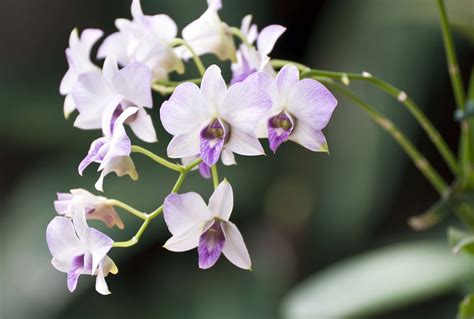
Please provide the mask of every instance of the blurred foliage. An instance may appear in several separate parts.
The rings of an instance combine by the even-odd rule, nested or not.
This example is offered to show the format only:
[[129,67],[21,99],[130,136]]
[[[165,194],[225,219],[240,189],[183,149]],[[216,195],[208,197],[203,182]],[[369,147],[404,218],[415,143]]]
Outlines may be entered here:
[[[342,98],[327,131],[331,155],[314,154],[289,143],[280,148],[277,155],[257,158],[238,158],[239,166],[220,170],[234,185],[236,199],[233,219],[242,231],[253,259],[254,271],[248,274],[221,260],[212,271],[198,271],[196,251],[176,255],[160,248],[169,235],[162,220],[152,223],[137,246],[127,249],[114,249],[111,254],[118,264],[119,275],[107,277],[113,295],[104,298],[93,291],[93,278],[81,278],[77,293],[69,294],[66,287],[66,275],[52,269],[45,241],[45,226],[55,216],[52,204],[56,192],[81,187],[91,190],[97,176],[92,168],[83,178],[76,174],[77,165],[98,132],[73,129],[72,120],[64,121],[62,113],[63,98],[58,93],[59,81],[66,69],[64,53],[71,28],[98,27],[112,33],[114,18],[129,17],[129,1],[55,0],[23,1],[5,0],[0,3],[0,11],[9,13],[3,21],[8,27],[0,30],[6,49],[0,51],[0,94],[2,98],[0,122],[0,252],[0,318],[128,318],[132,317],[185,318],[275,318],[287,292],[313,274],[319,280],[330,282],[332,277],[330,265],[357,274],[352,266],[362,259],[349,258],[370,249],[382,246],[376,253],[387,258],[405,258],[418,267],[398,274],[400,280],[421,281],[416,300],[428,303],[387,313],[383,318],[410,318],[420,313],[432,319],[452,317],[462,294],[452,296],[450,282],[470,276],[462,256],[451,257],[449,249],[440,244],[427,242],[391,248],[386,243],[426,238],[444,240],[446,225],[452,223],[450,218],[433,230],[421,234],[410,231],[405,219],[426,210],[437,199],[436,194],[394,142],[358,109]],[[433,0],[289,1],[278,0],[244,1],[224,0],[223,19],[236,27],[244,15],[251,12],[259,26],[277,23],[287,26],[288,30],[274,50],[273,56],[301,61],[314,67],[339,71],[369,71],[407,90],[444,134],[453,150],[457,148],[458,125],[453,119],[454,104],[449,85],[435,6]],[[105,196],[118,198],[148,212],[159,205],[173,184],[175,175],[157,168],[138,154],[135,159],[141,179],[135,183],[126,178],[109,177],[105,183]],[[354,85],[359,93],[393,119],[448,178],[449,173],[415,123],[396,101],[363,85]],[[462,71],[469,68],[472,61],[472,0],[448,2],[448,16],[461,31],[456,38]],[[205,10],[205,0],[142,0],[144,9],[149,14],[166,13],[173,17],[181,28]],[[346,311],[377,291],[363,284],[346,286]],[[164,98],[155,95],[153,115],[161,141],[149,148],[163,155],[169,138],[159,125],[157,110]],[[388,280],[393,271],[403,271],[404,262],[397,259],[387,266],[386,259],[375,273],[366,273],[369,283],[378,276]],[[115,240],[127,240],[135,232],[140,222],[122,213],[126,228],[123,232],[106,230]],[[195,174],[188,179],[183,191],[197,190],[206,198],[210,194],[212,186]],[[306,295],[309,304],[321,302],[319,293],[329,293],[334,290],[317,288],[318,295]],[[408,305],[408,299],[401,298],[397,306]],[[217,62],[212,56],[205,58],[206,64]],[[444,299],[433,301],[434,294]]]

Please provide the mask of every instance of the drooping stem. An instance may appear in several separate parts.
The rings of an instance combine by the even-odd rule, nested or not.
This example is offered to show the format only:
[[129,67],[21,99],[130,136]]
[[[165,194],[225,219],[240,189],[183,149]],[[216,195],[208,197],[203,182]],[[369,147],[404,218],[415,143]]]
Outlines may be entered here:
[[321,76],[330,78],[341,81],[344,85],[349,85],[350,80],[365,81],[372,84],[386,93],[396,98],[400,102],[401,102],[417,121],[426,133],[441,155],[452,172],[456,176],[460,176],[461,174],[456,157],[447,144],[439,132],[418,106],[405,92],[386,82],[367,73],[361,74],[353,73],[335,72],[311,69],[301,64],[283,60],[272,60],[272,65],[275,67],[280,67],[290,63],[295,65],[300,71],[302,76],[307,77]]
[[127,204],[115,199],[108,199],[106,202],[106,204],[113,206],[119,207],[125,210],[135,216],[139,218],[144,220],[147,219],[147,214],[144,213],[132,207]]
[[205,68],[200,58],[189,43],[183,39],[178,38],[173,41],[173,46],[176,45],[182,45],[186,47],[188,49],[192,56],[192,58],[202,78],[205,72]]
[[463,85],[458,64],[458,62],[451,33],[447,16],[446,11],[445,5],[443,0],[437,0],[437,4],[439,13],[443,39],[447,59],[448,67],[448,71],[450,75],[452,85],[456,102],[457,108],[464,111],[465,103],[465,98]]
[[197,84],[199,84],[200,83],[202,79],[201,78],[197,78],[195,79],[191,79],[183,81],[163,81],[159,80],[152,83],[152,89],[157,92],[163,95],[167,95],[173,93],[177,86],[183,83],[190,82]]
[[375,122],[391,135],[411,159],[415,165],[422,173],[442,197],[445,198],[449,195],[449,187],[440,175],[434,169],[428,161],[409,140],[391,121],[379,113],[370,105],[360,99],[344,87],[336,83],[332,79],[318,78],[319,80],[324,82],[338,91],[343,94],[360,107],[369,115],[371,119]]
[[211,171],[213,183],[214,190],[215,189],[218,187],[219,183],[219,179],[217,167],[217,164],[216,164],[211,167]]
[[134,153],[140,153],[147,156],[148,157],[163,166],[175,171],[180,172],[182,171],[182,166],[173,163],[163,158],[144,148],[136,145],[132,145],[131,152]]
[[[141,226],[137,232],[130,240],[122,242],[114,242],[112,247],[119,247],[123,248],[132,246],[138,243],[140,238],[148,226],[150,222],[162,213],[164,206],[162,205],[149,214],[143,214],[144,218],[145,216],[144,221]],[[199,164],[203,160],[200,158],[194,161],[188,165],[179,169],[181,169],[180,174],[176,182],[171,191],[175,193],[179,191],[182,186],[189,171],[190,171]]]
[[247,37],[243,34],[239,28],[235,27],[229,27],[228,29],[230,33],[238,38],[242,41],[242,43],[248,47],[252,47],[252,46],[248,41]]

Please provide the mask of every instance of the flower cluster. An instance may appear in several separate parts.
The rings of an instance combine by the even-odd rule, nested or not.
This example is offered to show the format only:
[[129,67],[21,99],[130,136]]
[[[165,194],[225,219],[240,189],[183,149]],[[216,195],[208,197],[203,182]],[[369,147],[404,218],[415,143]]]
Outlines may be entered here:
[[[251,269],[251,260],[240,231],[229,219],[233,208],[233,190],[228,180],[219,181],[217,170],[220,158],[223,165],[236,165],[236,155],[247,156],[265,155],[265,151],[259,139],[267,139],[273,153],[286,141],[293,141],[312,151],[328,152],[327,143],[322,130],[327,124],[337,103],[333,95],[320,83],[315,80],[303,77],[293,64],[286,65],[277,72],[272,66],[269,55],[285,28],[279,25],[268,26],[259,32],[250,15],[243,18],[241,28],[231,27],[221,20],[218,13],[222,6],[221,0],[208,0],[208,8],[202,15],[182,30],[182,38],[177,38],[178,28],[169,16],[162,14],[150,16],[143,13],[139,0],[133,0],[131,7],[132,20],[116,19],[117,32],[107,36],[98,49],[97,59],[104,59],[102,69],[91,61],[92,48],[103,35],[102,30],[86,29],[80,35],[76,29],[72,31],[66,53],[69,69],[61,82],[60,93],[65,96],[64,111],[66,117],[77,111],[74,126],[84,130],[99,129],[103,135],[94,140],[78,168],[80,174],[93,163],[98,163],[99,177],[94,187],[103,192],[104,177],[113,171],[119,176],[128,175],[134,180],[138,180],[138,173],[130,154],[135,152],[143,153],[165,167],[180,173],[177,183],[160,207],[150,213],[141,212],[120,201],[94,195],[80,188],[59,194],[55,206],[58,216],[51,221],[47,229],[47,242],[53,258],[52,263],[55,268],[67,274],[68,290],[73,291],[81,274],[97,275],[96,288],[99,293],[109,294],[104,277],[118,269],[107,254],[112,247],[126,247],[136,244],[149,222],[162,213],[172,236],[163,246],[170,251],[185,251],[198,247],[199,267],[205,269],[212,267],[223,253],[230,262],[243,269]],[[158,141],[149,111],[153,111],[152,88],[159,92],[165,87],[171,95],[159,108],[161,124],[173,137],[167,148],[168,158],[181,160],[174,163],[131,143],[127,127],[139,139],[150,144]],[[119,207],[143,220],[144,224],[129,242],[116,242],[101,232],[88,226],[86,219],[100,220],[110,227],[125,228],[123,223],[114,207]],[[212,178],[215,190],[207,205],[199,194],[193,192],[180,194],[179,190],[187,174],[197,168],[205,178]],[[200,59],[203,54],[214,54],[218,59],[232,61],[232,78],[227,85],[217,64],[205,68]],[[173,82],[168,79],[174,73],[183,74],[191,57],[201,74],[201,78],[191,81]],[[241,41],[239,46],[235,46],[235,37]]]

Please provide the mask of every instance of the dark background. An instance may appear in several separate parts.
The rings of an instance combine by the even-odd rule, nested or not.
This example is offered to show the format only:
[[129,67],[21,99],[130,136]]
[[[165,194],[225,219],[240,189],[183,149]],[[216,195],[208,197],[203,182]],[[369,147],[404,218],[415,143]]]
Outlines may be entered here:
[[[211,271],[198,270],[196,251],[178,254],[160,248],[169,235],[161,217],[152,223],[137,246],[126,249],[114,249],[111,254],[120,269],[119,275],[107,277],[112,296],[104,297],[94,292],[92,278],[81,278],[78,289],[73,295],[66,290],[66,276],[52,268],[45,240],[45,226],[56,215],[52,205],[56,192],[82,187],[92,191],[97,175],[92,168],[81,178],[76,167],[99,132],[72,128],[73,119],[64,120],[62,110],[63,98],[59,94],[59,83],[67,68],[64,53],[71,28],[101,28],[108,34],[114,31],[114,19],[121,17],[130,18],[129,1],[55,0],[2,0],[0,25],[0,144],[0,318],[273,318],[281,316],[299,318],[287,312],[288,292],[321,270],[368,251],[393,244],[423,239],[444,241],[446,226],[455,222],[450,220],[428,232],[416,233],[407,227],[406,218],[423,212],[437,200],[437,194],[396,144],[356,106],[338,96],[339,104],[326,131],[331,155],[315,154],[288,142],[274,155],[256,158],[238,158],[239,166],[220,169],[234,186],[235,206],[232,218],[242,231],[253,260],[253,273],[241,271],[222,258]],[[453,150],[457,150],[458,126],[453,119],[454,106],[434,0],[293,1],[249,0],[226,0],[220,17],[230,25],[239,26],[243,16],[251,12],[260,28],[277,22],[289,28],[273,50],[272,57],[298,61],[319,69],[354,72],[368,71],[403,89],[419,104],[442,133]],[[136,161],[141,179],[136,182],[110,175],[105,182],[105,196],[120,199],[144,211],[150,211],[159,206],[174,182],[175,176],[137,154]],[[388,306],[374,312],[374,318],[453,318],[464,291],[461,284],[418,297],[419,302],[404,302],[397,306]],[[433,146],[400,103],[365,84],[350,84],[352,88],[393,120],[415,143],[447,180],[452,178]],[[465,83],[473,60],[473,1],[448,1],[448,13],[453,23],[459,60]],[[145,14],[167,13],[176,21],[180,30],[207,8],[204,0],[141,0]],[[169,138],[160,125],[157,114],[163,98],[155,94],[153,114],[161,143],[147,147],[163,155]],[[126,240],[136,231],[139,221],[124,215],[125,231],[107,231],[115,240]],[[207,197],[213,185],[197,176],[190,178],[183,191],[195,190]],[[349,291],[341,291],[341,308],[346,298],[364,293],[364,288],[355,283]],[[339,318],[322,313],[309,318]],[[194,66],[189,62],[189,77],[194,77]],[[206,64],[216,63],[213,57],[205,57]]]

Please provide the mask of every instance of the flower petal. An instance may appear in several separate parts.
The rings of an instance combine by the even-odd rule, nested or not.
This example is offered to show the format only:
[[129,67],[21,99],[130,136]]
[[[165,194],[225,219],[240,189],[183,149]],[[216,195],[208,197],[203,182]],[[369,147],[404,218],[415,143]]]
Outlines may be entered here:
[[107,284],[105,280],[104,272],[103,271],[102,266],[99,266],[98,272],[97,274],[96,283],[95,287],[96,291],[103,295],[107,295],[111,294],[111,293],[108,288]]
[[120,94],[124,96],[127,101],[131,102],[136,106],[151,108],[153,106],[151,89],[152,73],[149,67],[141,63],[133,63],[128,65],[115,74],[112,80],[114,89]]
[[216,216],[225,221],[229,220],[233,207],[233,192],[232,187],[228,181],[225,178],[217,187],[214,192],[211,196],[209,200],[209,208],[212,213]]
[[109,237],[103,233],[93,228],[88,227],[84,233],[84,240],[89,250],[92,255],[92,271],[94,272],[110,250],[112,248],[113,240]]
[[200,236],[198,248],[199,262],[199,268],[203,269],[207,269],[211,267],[216,263],[220,256],[225,242],[225,237],[221,225],[221,221],[215,221],[211,227],[204,233]]
[[225,82],[221,74],[220,68],[216,65],[212,65],[208,67],[202,79],[201,86],[201,90],[203,95],[207,100],[207,104],[211,106],[212,113],[216,113],[223,101],[227,91],[227,87]]
[[288,99],[288,111],[296,117],[298,121],[302,121],[310,125],[315,130],[322,130],[327,124],[337,104],[337,101],[330,91],[322,84],[312,79],[305,79],[296,84]]
[[174,235],[180,236],[196,226],[201,226],[208,220],[212,218],[212,214],[204,201],[200,195],[194,192],[188,192],[190,193],[180,194],[173,193],[167,196],[164,202],[164,211],[163,209],[164,218],[170,232]]
[[132,180],[138,180],[138,174],[135,167],[133,160],[128,156],[122,156],[118,157],[115,157],[108,161],[101,173],[99,178],[95,185],[95,188],[103,193],[103,181],[106,175],[112,172],[115,172],[117,176],[121,177],[125,175],[129,175]]
[[203,225],[197,225],[186,232],[180,236],[174,235],[162,246],[170,251],[179,252],[187,251],[195,248],[198,246],[200,237],[203,231]]
[[198,165],[199,171],[202,177],[206,179],[210,179],[211,177],[211,169],[206,163],[202,162]]
[[205,101],[199,88],[196,84],[188,82],[177,86],[170,98],[162,104],[160,111],[160,117],[164,127],[167,132],[173,135],[188,133],[189,131],[199,127],[207,120],[211,117],[211,113]]
[[259,52],[263,55],[267,56],[272,51],[275,44],[278,39],[286,30],[286,28],[280,25],[270,25],[262,29],[257,39],[257,47]]
[[107,142],[107,138],[102,137],[94,141],[91,145],[87,155],[86,156],[81,162],[79,165],[78,170],[79,174],[82,176],[83,172],[91,163],[102,160],[104,155],[104,150],[102,150],[103,146],[108,147],[106,144]]
[[85,247],[76,234],[74,228],[72,221],[68,218],[60,216],[57,216],[48,224],[46,232],[46,238],[49,249],[53,257],[59,261],[70,263],[73,257],[83,254]]
[[80,275],[81,275],[84,268],[84,255],[80,255],[73,258],[70,269],[67,276],[67,285],[70,292],[74,292],[77,286],[77,283]]
[[228,260],[238,267],[247,270],[251,270],[251,262],[249,254],[242,236],[236,225],[229,221],[225,222],[222,222],[222,229],[224,233],[225,237],[225,243],[222,251]]
[[176,135],[170,142],[167,148],[168,157],[173,158],[181,158],[194,156],[200,154],[200,134],[199,127],[187,133],[183,134]]
[[246,133],[236,128],[232,128],[229,140],[226,145],[226,149],[238,154],[248,156],[252,156],[263,155],[265,154],[264,150],[259,141],[257,137],[252,133]]
[[137,137],[144,141],[149,143],[153,143],[158,141],[156,134],[155,128],[154,128],[151,116],[148,114],[144,108],[139,108],[138,112],[136,113],[136,117],[128,123],[131,128]]
[[224,148],[221,154],[221,159],[223,164],[227,166],[236,165],[235,157],[232,151],[224,147]]
[[236,127],[247,133],[253,132],[257,124],[262,118],[267,111],[271,108],[272,102],[270,98],[263,88],[263,77],[258,73],[254,73],[248,77],[245,81],[234,84],[229,89],[221,107],[220,112],[220,117],[229,123],[232,127]]
[[281,69],[277,75],[276,80],[276,86],[279,93],[285,100],[287,100],[294,87],[295,87],[299,80],[299,71],[294,65],[288,64]]
[[289,138],[291,140],[295,142],[312,151],[319,152],[328,152],[328,147],[327,142],[322,132],[314,129],[309,125],[303,122],[298,122],[295,128]]

